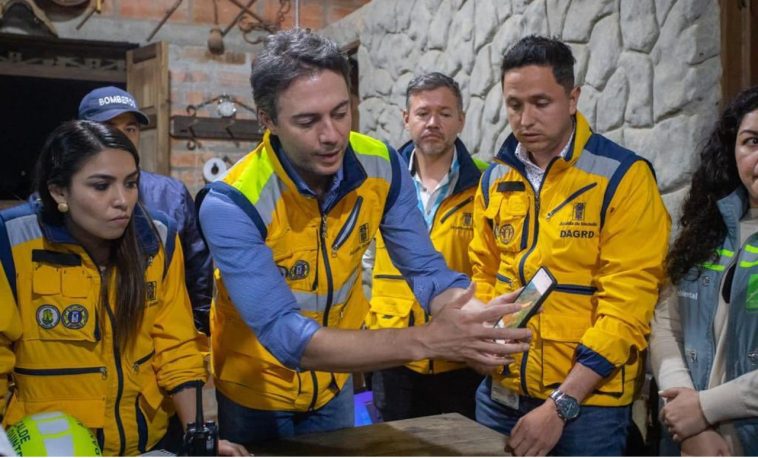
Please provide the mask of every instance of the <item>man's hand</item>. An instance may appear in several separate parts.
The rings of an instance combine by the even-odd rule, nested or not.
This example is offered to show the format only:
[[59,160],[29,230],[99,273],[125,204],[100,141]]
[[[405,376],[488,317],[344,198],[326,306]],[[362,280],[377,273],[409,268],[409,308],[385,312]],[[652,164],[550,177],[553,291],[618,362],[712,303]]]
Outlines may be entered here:
[[[498,303],[488,306],[474,298],[474,283],[469,288],[456,294],[443,293],[449,301],[446,305],[437,305],[437,311],[430,323],[426,326],[423,340],[427,354],[432,358],[446,359],[456,361],[464,361],[480,370],[488,371],[513,361],[507,355],[528,350],[531,333],[526,329],[496,329],[486,323],[494,323],[504,315],[520,310],[519,305]],[[495,343],[497,339],[505,343]]]
[[[521,288],[516,291],[498,296],[492,299],[485,306],[481,301],[475,300],[469,300],[461,309],[469,311],[483,310],[487,307],[512,304],[520,292],[524,288]],[[490,375],[493,368],[488,365],[483,365],[472,362],[468,362],[469,367],[478,373],[485,376]],[[496,321],[485,323],[485,326],[493,326],[498,322]],[[507,364],[510,364],[514,360],[511,358],[506,356]]]
[[731,456],[732,454],[728,444],[722,436],[714,430],[709,428],[684,440],[680,445],[682,456]]
[[510,451],[514,456],[545,456],[550,452],[561,437],[564,427],[564,422],[558,415],[553,399],[547,399],[544,403],[519,419],[512,431],[506,446],[506,451]]
[[666,403],[660,413],[660,418],[676,442],[680,442],[689,437],[704,431],[709,425],[701,409],[698,392],[690,388],[678,387],[666,390],[659,393],[661,397],[665,399]]
[[219,456],[254,456],[243,445],[221,439],[218,443],[218,448]]

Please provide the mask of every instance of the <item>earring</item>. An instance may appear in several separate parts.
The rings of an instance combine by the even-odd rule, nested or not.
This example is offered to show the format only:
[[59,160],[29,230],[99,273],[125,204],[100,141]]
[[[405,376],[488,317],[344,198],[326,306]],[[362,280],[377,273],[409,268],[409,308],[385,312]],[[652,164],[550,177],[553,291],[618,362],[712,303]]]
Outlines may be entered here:
[[62,202],[58,204],[57,208],[60,213],[68,213],[69,209],[69,207],[67,203],[66,202]]

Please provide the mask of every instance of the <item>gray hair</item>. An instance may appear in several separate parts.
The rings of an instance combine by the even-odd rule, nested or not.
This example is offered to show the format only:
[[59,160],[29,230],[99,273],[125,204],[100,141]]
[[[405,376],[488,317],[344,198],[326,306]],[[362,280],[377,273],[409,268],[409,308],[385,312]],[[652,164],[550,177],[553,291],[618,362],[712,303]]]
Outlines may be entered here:
[[298,78],[315,74],[323,70],[330,70],[344,77],[348,89],[350,85],[350,70],[348,61],[335,42],[304,29],[294,29],[278,32],[267,37],[262,50],[253,61],[250,79],[255,104],[257,108],[267,113],[273,122],[277,122],[277,103],[279,94],[285,90]]
[[451,90],[457,99],[459,111],[463,111],[463,103],[461,91],[458,83],[452,78],[444,74],[437,72],[432,72],[415,77],[408,84],[406,92],[406,108],[410,110],[410,97],[419,92],[433,90],[441,87],[445,87]]

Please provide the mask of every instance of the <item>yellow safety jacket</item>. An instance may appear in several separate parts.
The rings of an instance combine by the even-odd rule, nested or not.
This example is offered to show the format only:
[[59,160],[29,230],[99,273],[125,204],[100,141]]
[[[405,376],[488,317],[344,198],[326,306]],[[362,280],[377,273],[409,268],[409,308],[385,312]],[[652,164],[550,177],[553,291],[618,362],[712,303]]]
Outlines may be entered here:
[[[441,253],[450,269],[471,276],[471,266],[468,254],[468,247],[473,235],[473,206],[474,196],[481,173],[488,165],[484,162],[472,158],[461,141],[456,139],[457,158],[459,162],[459,177],[451,194],[441,202],[435,214],[430,236],[435,249]],[[405,279],[393,264],[381,234],[376,235],[376,254],[372,277],[372,290],[369,313],[366,318],[366,326],[370,329],[401,328],[426,324],[430,318],[428,314],[417,300]],[[426,359],[409,363],[405,366],[418,373],[427,374],[440,373],[467,367],[465,363],[439,359],[435,360]],[[399,150],[402,157],[409,161],[413,148],[413,144],[407,144]]]
[[[302,314],[325,326],[347,329],[359,329],[369,307],[361,286],[361,257],[380,225],[392,181],[390,151],[383,142],[352,132],[343,164],[353,177],[341,185],[348,190],[324,215],[317,200],[302,195],[283,167],[271,143],[270,133],[266,132],[260,145],[231,168],[222,180],[211,184],[210,188],[230,196],[255,222],[298,303]],[[213,368],[216,386],[225,396],[246,407],[263,410],[308,411],[322,407],[339,393],[350,375],[346,373],[291,370],[279,362],[260,342],[238,313],[227,292],[219,269],[215,273],[217,292],[211,315],[212,332],[211,337]]]
[[133,346],[120,350],[114,345],[112,327],[116,305],[115,268],[109,276],[109,296],[105,302],[100,300],[101,276],[99,268],[84,249],[64,227],[43,224],[39,218],[36,204],[26,204],[0,213],[0,260],[3,268],[0,283],[0,399],[7,393],[9,378],[15,383],[6,411],[3,425],[13,424],[28,415],[45,411],[61,411],[73,416],[95,431],[105,455],[136,455],[150,449],[165,435],[173,405],[167,395],[191,384],[202,384],[206,377],[204,362],[198,346],[191,308],[185,285],[182,253],[173,222],[161,215],[151,222],[140,207],[136,207],[134,215],[138,238],[150,261],[145,276],[147,294],[144,315]]
[[534,189],[526,177],[524,166],[515,156],[517,141],[513,135],[507,139],[492,166],[483,174],[475,199],[474,219],[475,235],[469,248],[478,297],[484,301],[523,286],[542,265],[547,266],[559,283],[545,302],[540,313],[527,323],[533,334],[529,350],[493,376],[493,381],[523,395],[545,398],[564,381],[577,359],[599,373],[611,372],[584,401],[585,405],[620,406],[631,403],[639,377],[644,368],[643,353],[659,288],[664,277],[664,262],[670,227],[670,219],[660,196],[650,164],[638,156],[592,131],[582,114],[577,114],[573,144],[565,158],[554,158],[548,166],[540,189]]

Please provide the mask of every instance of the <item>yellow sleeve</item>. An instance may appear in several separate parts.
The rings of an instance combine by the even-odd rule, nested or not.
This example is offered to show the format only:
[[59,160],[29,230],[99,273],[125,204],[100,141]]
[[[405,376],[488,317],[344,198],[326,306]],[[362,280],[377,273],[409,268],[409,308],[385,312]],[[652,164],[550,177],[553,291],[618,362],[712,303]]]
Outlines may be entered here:
[[0,267],[1,271],[0,274],[0,416],[4,415],[6,401],[11,374],[15,365],[15,355],[11,345],[22,336],[22,325],[16,302],[6,276],[4,268]]
[[[469,245],[469,254],[472,270],[472,280],[476,286],[476,297],[486,303],[494,297],[495,280],[499,265],[499,251],[496,245],[492,228],[492,222],[485,215],[486,208],[482,188],[482,181],[481,179],[474,198],[473,223],[473,237]],[[482,176],[489,173],[488,169]]]
[[646,338],[650,332],[650,324],[665,274],[664,262],[667,251],[671,220],[662,200],[651,170],[645,161],[636,161],[621,180],[606,212],[604,224],[600,232],[601,242],[598,272],[596,276],[597,295],[596,322],[582,337],[581,343],[606,359],[614,366],[618,367],[628,362],[635,349],[641,351],[647,347]]
[[152,335],[155,351],[153,365],[159,386],[168,392],[185,383],[196,381],[206,382],[207,374],[200,345],[200,336],[194,325],[190,300],[186,289],[183,254],[178,236],[175,242],[175,250],[162,283],[162,293],[158,307],[160,307],[153,324]]

